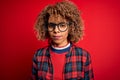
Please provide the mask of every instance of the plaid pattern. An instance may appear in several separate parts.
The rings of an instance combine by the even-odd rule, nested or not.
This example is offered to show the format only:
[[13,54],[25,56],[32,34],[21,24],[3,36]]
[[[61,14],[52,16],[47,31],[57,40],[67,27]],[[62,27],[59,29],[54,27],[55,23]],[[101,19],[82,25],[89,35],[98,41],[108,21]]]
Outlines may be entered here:
[[[94,80],[93,70],[91,65],[91,61],[89,53],[81,48],[77,47],[73,45],[72,44],[70,51],[69,51],[67,55],[66,53],[66,58],[64,70],[63,76],[64,74],[64,80]],[[50,51],[49,49],[51,48],[48,47],[40,49],[37,51],[36,52],[33,59],[32,75],[33,80],[53,80],[53,74],[54,72],[53,67],[50,56],[49,51]]]

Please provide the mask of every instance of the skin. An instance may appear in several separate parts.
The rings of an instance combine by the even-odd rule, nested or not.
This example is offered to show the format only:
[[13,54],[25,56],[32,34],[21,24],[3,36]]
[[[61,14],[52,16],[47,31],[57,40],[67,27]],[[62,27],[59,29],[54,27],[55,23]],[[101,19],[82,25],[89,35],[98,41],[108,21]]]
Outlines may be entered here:
[[[68,29],[64,32],[59,31],[58,27],[57,27],[51,32],[49,32],[50,37],[52,41],[52,45],[56,47],[62,47],[67,45],[68,43],[67,36],[68,38]],[[54,23],[57,24],[63,22],[67,23],[65,22],[67,22],[66,19],[65,20],[62,16],[58,15],[51,15],[49,18],[48,22],[50,23]]]

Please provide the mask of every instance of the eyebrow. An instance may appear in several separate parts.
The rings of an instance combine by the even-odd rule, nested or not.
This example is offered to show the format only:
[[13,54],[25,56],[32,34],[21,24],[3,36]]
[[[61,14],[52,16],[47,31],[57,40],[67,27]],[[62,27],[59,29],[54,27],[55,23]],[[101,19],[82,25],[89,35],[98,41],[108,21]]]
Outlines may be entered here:
[[[63,24],[67,22],[60,22],[60,23],[56,23],[58,24]],[[57,24],[53,22],[49,22],[49,24]]]

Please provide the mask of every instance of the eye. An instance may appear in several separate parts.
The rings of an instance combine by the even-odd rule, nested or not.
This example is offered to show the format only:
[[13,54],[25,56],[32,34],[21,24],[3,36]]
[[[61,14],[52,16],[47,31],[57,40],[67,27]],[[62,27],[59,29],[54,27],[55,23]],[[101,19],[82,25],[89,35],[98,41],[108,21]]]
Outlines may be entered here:
[[61,31],[65,31],[67,29],[67,25],[64,23],[60,24],[59,23],[59,28]]
[[51,28],[55,27],[55,24],[51,23],[50,24],[49,22],[48,27]]
[[66,27],[66,25],[64,24],[60,24],[60,27]]

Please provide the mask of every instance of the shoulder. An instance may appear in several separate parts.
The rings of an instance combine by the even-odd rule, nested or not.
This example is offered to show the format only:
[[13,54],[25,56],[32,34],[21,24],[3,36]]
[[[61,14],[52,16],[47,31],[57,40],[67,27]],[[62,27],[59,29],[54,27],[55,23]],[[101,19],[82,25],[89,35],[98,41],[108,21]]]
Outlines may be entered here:
[[41,48],[40,48],[36,50],[34,56],[41,56],[48,50],[48,46],[45,47]]
[[84,64],[89,65],[87,64],[91,63],[91,56],[89,52],[87,50],[80,47],[76,47],[75,45],[75,52],[77,53],[74,53],[78,56],[81,56],[83,60],[83,62],[87,62]]
[[84,56],[90,56],[90,53],[85,49],[78,46],[74,46],[76,53],[77,54]]

